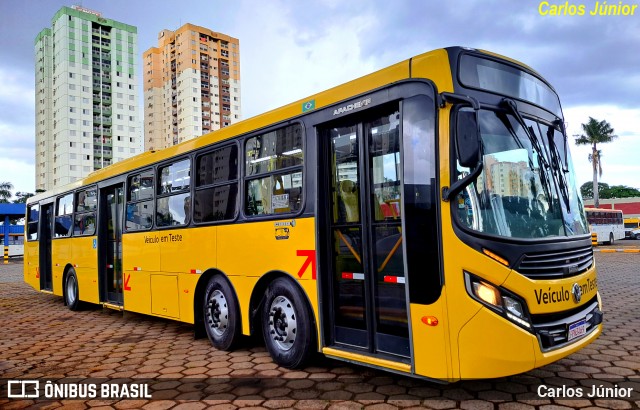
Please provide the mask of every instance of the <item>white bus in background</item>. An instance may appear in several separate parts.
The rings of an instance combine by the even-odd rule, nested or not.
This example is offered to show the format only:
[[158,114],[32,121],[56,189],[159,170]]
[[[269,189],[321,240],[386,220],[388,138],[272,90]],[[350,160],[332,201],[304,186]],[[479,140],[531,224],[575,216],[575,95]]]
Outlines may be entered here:
[[617,240],[624,239],[625,235],[625,231],[623,219],[623,214],[621,210],[596,208],[595,208],[585,208],[586,217],[590,227],[590,233],[597,233],[597,243],[612,244]]

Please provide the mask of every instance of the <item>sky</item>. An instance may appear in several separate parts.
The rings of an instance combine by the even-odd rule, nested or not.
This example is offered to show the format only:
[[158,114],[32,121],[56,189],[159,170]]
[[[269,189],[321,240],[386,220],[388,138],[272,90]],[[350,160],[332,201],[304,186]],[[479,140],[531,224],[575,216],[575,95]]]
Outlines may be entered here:
[[[581,126],[591,117],[610,122],[618,137],[614,142],[601,146],[603,174],[600,180],[611,185],[640,186],[640,10],[629,16],[590,16],[595,1],[565,2],[570,5],[585,5],[585,15],[550,15],[551,6],[566,4],[534,0],[290,0],[180,0],[75,0],[0,0],[0,182],[13,182],[15,192],[35,192],[35,84],[34,39],[43,28],[51,26],[51,19],[62,6],[78,5],[100,12],[102,16],[138,27],[138,49],[140,53],[157,45],[157,34],[164,29],[174,30],[188,22],[239,38],[240,49],[242,117],[248,118],[433,49],[456,45],[485,49],[519,60],[542,74],[555,88],[561,99],[569,137],[582,133]],[[592,169],[588,159],[590,147],[577,147],[571,142],[571,149],[579,184],[592,180]]]

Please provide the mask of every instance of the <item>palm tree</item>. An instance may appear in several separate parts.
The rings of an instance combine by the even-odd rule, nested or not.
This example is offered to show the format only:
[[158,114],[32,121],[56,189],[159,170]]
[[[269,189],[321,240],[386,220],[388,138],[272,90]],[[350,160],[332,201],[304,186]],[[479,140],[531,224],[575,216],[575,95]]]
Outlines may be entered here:
[[579,135],[575,135],[576,139],[576,145],[592,145],[592,151],[589,155],[589,160],[592,164],[593,172],[593,195],[595,208],[599,207],[598,176],[602,176],[602,151],[597,148],[597,143],[607,143],[617,138],[611,125],[605,120],[599,121],[589,116],[589,121],[585,124],[581,124],[583,134]]
[[0,203],[7,203],[10,201],[9,200],[12,196],[13,185],[9,182],[0,182]]

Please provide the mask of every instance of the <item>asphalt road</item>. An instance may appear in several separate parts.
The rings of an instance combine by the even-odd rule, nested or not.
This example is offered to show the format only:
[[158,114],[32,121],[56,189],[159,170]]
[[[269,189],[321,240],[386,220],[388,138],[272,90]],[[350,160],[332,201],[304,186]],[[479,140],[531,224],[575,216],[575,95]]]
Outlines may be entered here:
[[[491,380],[463,381],[446,386],[322,358],[303,371],[292,371],[276,366],[263,347],[251,339],[235,352],[216,351],[206,339],[194,340],[191,326],[167,320],[97,308],[72,313],[63,306],[62,298],[37,293],[22,282],[22,263],[15,259],[8,265],[0,265],[0,408],[99,408],[192,409],[279,408],[320,409],[384,409],[399,408],[528,409],[597,408],[640,409],[640,253],[596,253],[596,261],[605,313],[605,328],[601,337],[583,350],[555,363],[518,376]],[[125,383],[148,382],[152,387],[151,399],[120,400],[116,399],[48,400],[42,401],[7,399],[6,380],[18,378],[65,383],[74,380],[101,382],[119,380]],[[617,383],[621,387],[633,389],[631,398],[607,397],[562,399],[539,396],[540,386],[589,392],[593,384],[612,387]],[[608,248],[613,249],[639,241],[621,241]]]

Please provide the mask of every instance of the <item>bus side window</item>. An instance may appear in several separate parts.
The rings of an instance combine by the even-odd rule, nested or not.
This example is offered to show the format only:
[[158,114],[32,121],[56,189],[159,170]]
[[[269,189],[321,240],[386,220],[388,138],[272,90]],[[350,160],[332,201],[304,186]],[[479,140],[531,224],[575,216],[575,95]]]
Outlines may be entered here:
[[30,241],[37,240],[38,238],[39,209],[39,204],[33,204],[28,207],[27,239]]
[[145,230],[151,228],[153,223],[153,199],[154,173],[152,169],[131,175],[128,179],[126,218],[126,231]]
[[293,124],[246,140],[245,145],[245,201],[244,207],[246,215],[251,216],[297,212],[302,208],[303,182],[303,176],[302,172],[303,158],[302,127],[298,124]]
[[73,199],[73,192],[64,196],[58,198],[57,203],[56,215],[54,219],[54,234],[56,238],[70,236],[72,228]]
[[158,186],[156,206],[156,224],[158,227],[165,226],[176,226],[185,225],[190,222],[191,206],[190,189],[191,185],[190,164],[190,159],[184,159],[159,168],[158,175]]
[[78,191],[76,199],[76,211],[74,219],[74,235],[93,235],[95,232],[95,227],[97,204],[97,191],[94,187],[93,189]]

